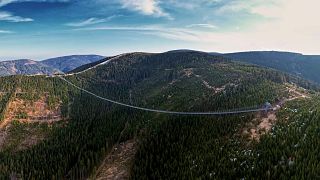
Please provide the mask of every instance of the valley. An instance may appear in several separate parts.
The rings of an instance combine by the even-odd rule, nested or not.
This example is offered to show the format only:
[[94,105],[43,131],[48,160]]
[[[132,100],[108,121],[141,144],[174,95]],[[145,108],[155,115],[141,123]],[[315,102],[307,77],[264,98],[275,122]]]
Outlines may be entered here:
[[[167,53],[128,53],[81,67],[77,71],[64,75],[9,76],[0,78],[1,103],[0,156],[0,178],[6,178],[12,175],[23,178],[51,179],[169,179],[212,178],[216,179],[259,178],[265,177],[276,178],[285,175],[295,178],[301,177],[304,172],[308,171],[311,178],[317,175],[316,166],[301,167],[301,159],[309,144],[292,149],[292,143],[309,143],[309,141],[300,142],[299,137],[306,135],[311,142],[318,143],[310,133],[316,133],[319,105],[319,89],[317,85],[295,76],[271,69],[235,62],[221,56],[215,56],[199,52],[169,52]],[[256,109],[261,112],[247,112],[242,114],[206,115],[197,116],[193,115],[164,114],[155,112],[144,112],[145,108],[175,112],[210,112],[241,111]],[[267,113],[263,111],[265,102],[270,102],[274,110]],[[124,103],[127,107],[111,103],[104,99]],[[315,162],[314,156],[308,156],[307,162]],[[303,121],[306,127],[302,130],[297,125]],[[285,142],[286,133],[291,134],[291,138]],[[313,148],[312,153],[316,152],[317,148]],[[131,106],[142,108],[132,109]],[[289,129],[283,128],[290,125]]]

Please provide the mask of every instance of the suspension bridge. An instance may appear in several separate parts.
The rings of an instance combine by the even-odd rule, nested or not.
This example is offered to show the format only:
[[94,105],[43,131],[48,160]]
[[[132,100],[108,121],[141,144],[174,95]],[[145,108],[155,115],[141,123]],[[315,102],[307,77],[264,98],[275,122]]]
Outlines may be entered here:
[[69,81],[66,79],[61,75],[57,75],[56,77],[58,77],[62,80],[64,81],[71,86],[92,96],[107,102],[115,104],[121,106],[133,109],[145,111],[150,112],[166,114],[179,115],[228,115],[237,114],[250,113],[264,111],[266,112],[274,109],[270,103],[266,103],[263,108],[259,108],[240,110],[231,110],[220,112],[188,112],[172,111],[166,110],[154,109],[136,106],[120,102],[103,97],[100,96],[92,92],[82,88]]

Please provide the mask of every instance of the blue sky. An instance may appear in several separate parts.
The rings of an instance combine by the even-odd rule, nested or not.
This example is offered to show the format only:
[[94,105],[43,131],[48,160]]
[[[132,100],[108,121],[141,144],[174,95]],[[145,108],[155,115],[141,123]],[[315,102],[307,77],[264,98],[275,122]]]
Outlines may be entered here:
[[139,51],[160,52],[175,49],[193,49],[216,52],[228,52],[252,50],[276,50],[301,52],[307,54],[319,54],[320,36],[320,25],[319,20],[320,14],[318,10],[320,6],[319,0],[183,0],[0,0],[0,60],[23,58],[29,58],[38,60],[56,56],[74,54],[91,54],[112,55],[127,52]]

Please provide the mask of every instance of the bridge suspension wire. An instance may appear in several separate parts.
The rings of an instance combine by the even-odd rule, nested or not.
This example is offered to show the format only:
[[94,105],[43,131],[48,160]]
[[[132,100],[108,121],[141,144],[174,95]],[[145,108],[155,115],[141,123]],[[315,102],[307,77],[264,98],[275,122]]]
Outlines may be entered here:
[[271,109],[273,108],[259,108],[255,109],[239,110],[232,111],[216,112],[187,112],[173,111],[165,110],[153,109],[136,106],[131,105],[120,102],[106,98],[100,96],[94,93],[80,87],[76,85],[59,75],[57,76],[59,78],[64,81],[68,84],[74,87],[79,90],[84,92],[99,99],[118,105],[134,109],[139,110],[150,112],[166,114],[179,115],[227,115],[238,114],[249,113],[253,112],[266,111]]

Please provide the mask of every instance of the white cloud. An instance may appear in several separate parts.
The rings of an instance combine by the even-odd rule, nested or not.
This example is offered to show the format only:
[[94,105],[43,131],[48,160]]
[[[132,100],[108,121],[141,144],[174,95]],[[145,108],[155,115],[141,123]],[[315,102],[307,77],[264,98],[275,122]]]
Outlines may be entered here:
[[202,28],[213,29],[217,29],[217,26],[210,24],[192,24],[185,27],[190,28]]
[[74,22],[65,24],[68,26],[75,27],[80,27],[92,25],[101,23],[106,22],[118,17],[120,17],[123,15],[113,15],[106,18],[103,18],[101,19],[93,17],[79,22]]
[[132,27],[128,26],[110,26],[106,27],[104,26],[100,27],[84,28],[75,29],[73,30],[82,31],[135,31],[139,32],[143,34],[159,36],[165,38],[177,40],[193,41],[197,41],[199,40],[195,32],[187,29],[181,28],[164,27],[159,25],[155,25],[153,26]]
[[172,19],[172,17],[160,7],[160,2],[157,0],[121,0],[122,7],[130,10],[137,11],[145,15],[152,15],[158,17],[166,17],[170,19]]
[[107,21],[106,19],[90,18],[88,19],[80,22],[76,22],[65,24],[68,26],[75,27],[79,27],[91,25],[105,22]]
[[25,18],[18,16],[12,15],[11,13],[7,12],[1,12],[0,10],[0,21],[16,22],[30,22],[34,20],[30,18]]
[[[320,0],[308,0],[304,1],[298,0],[279,0],[276,2],[271,0],[263,2],[259,0],[254,2],[250,0],[251,3],[247,4],[238,2],[238,4],[232,4],[235,5],[228,10],[239,11],[245,10],[253,14],[257,14],[265,17],[269,20],[261,21],[253,28],[238,31],[236,28],[233,32],[225,32],[221,31],[217,32],[207,31],[200,31],[196,29],[184,29],[184,32],[189,32],[192,36],[189,35],[185,36],[172,36],[169,34],[160,34],[154,33],[152,34],[172,39],[176,39],[199,43],[202,49],[210,51],[210,50],[226,52],[234,51],[255,50],[278,50],[302,52],[309,54],[319,54],[320,50],[320,25],[319,21],[320,13],[318,9],[320,6]],[[173,34],[177,34],[175,30]]]
[[112,30],[135,31],[145,34],[162,37],[168,39],[183,41],[187,41],[186,47],[202,49],[207,51],[230,52],[235,51],[258,50],[278,50],[298,52],[302,52],[306,54],[319,54],[320,50],[320,24],[318,19],[320,16],[320,11],[318,11],[318,7],[320,7],[320,0],[308,0],[308,3],[300,0],[279,0],[282,2],[277,4],[264,6],[262,5],[251,7],[250,10],[252,13],[261,15],[269,18],[269,20],[260,22],[253,28],[241,30],[237,30],[225,32],[220,30],[216,32],[208,30],[207,31],[199,30],[195,28],[172,28],[161,25],[150,27],[132,28],[134,27],[104,27],[86,30]]
[[14,32],[12,31],[4,30],[0,30],[0,34],[10,34]]
[[189,10],[193,10],[198,8],[205,7],[209,5],[212,5],[220,2],[225,0],[182,0],[184,1],[178,0],[166,0],[162,2],[164,2],[169,4],[177,8],[181,8]]

